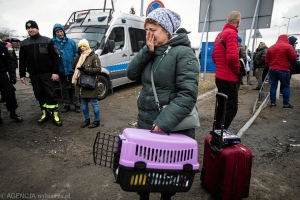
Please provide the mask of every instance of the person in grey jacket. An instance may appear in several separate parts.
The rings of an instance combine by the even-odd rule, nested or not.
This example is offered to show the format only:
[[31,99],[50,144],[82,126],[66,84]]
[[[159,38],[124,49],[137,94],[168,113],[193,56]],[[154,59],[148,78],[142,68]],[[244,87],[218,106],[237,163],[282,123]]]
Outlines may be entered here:
[[265,63],[265,58],[268,48],[265,43],[266,42],[260,42],[259,45],[254,61],[255,71],[255,76],[257,80],[257,87],[252,89],[255,90],[260,90],[261,86],[262,88],[262,82],[265,80],[262,80],[263,70],[269,66]]
[[[130,63],[127,69],[127,75],[130,80],[141,80],[143,86],[137,101],[138,107],[138,119],[137,128],[144,129],[152,129],[155,131],[168,133],[173,132],[179,132],[195,139],[195,129],[182,130],[178,131],[172,131],[192,110],[196,102],[198,94],[199,66],[197,58],[192,50],[190,41],[185,33],[174,35],[173,34],[180,26],[181,20],[178,14],[168,9],[162,8],[158,8],[150,13],[147,17],[144,25],[146,32],[146,44],[133,59]],[[161,106],[169,105],[160,112],[155,101],[151,80],[151,73],[152,67],[154,72],[154,81],[159,101]],[[162,199],[169,199],[176,193],[162,193]],[[149,199],[149,193],[140,194],[140,199]]]

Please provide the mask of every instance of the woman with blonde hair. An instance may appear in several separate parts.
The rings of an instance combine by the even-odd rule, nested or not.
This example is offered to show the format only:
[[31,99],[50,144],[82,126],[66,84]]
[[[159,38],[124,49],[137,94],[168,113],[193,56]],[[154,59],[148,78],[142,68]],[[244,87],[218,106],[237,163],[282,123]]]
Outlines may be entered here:
[[[100,108],[97,97],[98,97],[98,85],[96,82],[96,86],[94,89],[84,88],[78,84],[78,80],[82,72],[83,73],[88,74],[92,76],[97,76],[101,71],[101,66],[99,58],[97,54],[96,54],[90,49],[88,41],[85,39],[81,39],[78,44],[79,50],[79,55],[75,57],[73,61],[72,66],[75,70],[72,80],[72,84],[76,84],[75,91],[75,95],[79,95],[81,102],[82,109],[84,116],[85,120],[81,126],[81,128],[88,126],[88,128],[94,128],[100,126]],[[90,124],[90,117],[88,103],[90,102],[93,108],[94,112],[94,120],[92,124]]]

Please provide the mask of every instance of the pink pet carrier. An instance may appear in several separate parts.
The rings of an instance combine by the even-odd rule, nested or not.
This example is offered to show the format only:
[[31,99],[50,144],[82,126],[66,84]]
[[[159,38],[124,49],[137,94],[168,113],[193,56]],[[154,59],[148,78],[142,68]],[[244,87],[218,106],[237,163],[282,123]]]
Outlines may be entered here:
[[139,192],[187,192],[191,188],[195,174],[199,171],[198,154],[198,146],[195,140],[182,134],[172,133],[168,135],[164,133],[152,132],[143,129],[125,128],[123,133],[117,136],[102,133],[98,132],[94,145],[94,163],[103,166],[113,168],[114,173],[116,180],[124,191]]

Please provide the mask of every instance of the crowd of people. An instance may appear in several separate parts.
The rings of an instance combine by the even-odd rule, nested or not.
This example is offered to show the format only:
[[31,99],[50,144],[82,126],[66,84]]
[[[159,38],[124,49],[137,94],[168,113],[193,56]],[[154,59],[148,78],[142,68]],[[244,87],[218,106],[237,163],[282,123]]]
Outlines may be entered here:
[[[222,31],[218,35],[215,40],[213,53],[212,57],[213,61],[216,65],[216,84],[218,91],[227,95],[228,99],[226,107],[226,113],[225,117],[224,128],[228,129],[238,110],[238,90],[243,89],[239,86],[243,83],[243,75],[241,75],[241,63],[238,59],[242,59],[246,64],[247,77],[249,78],[250,68],[250,51],[247,56],[244,48],[241,44],[242,40],[238,35],[238,28],[241,22],[241,13],[237,11],[231,11],[228,16],[226,23]],[[282,97],[283,95],[283,108],[293,108],[294,106],[289,102],[290,90],[291,69],[298,67],[300,67],[296,60],[299,56],[295,49],[297,42],[297,38],[293,36],[288,37],[288,36],[284,34],[279,36],[277,42],[269,48],[267,46],[264,42],[260,42],[258,47],[253,55],[253,73],[257,81],[257,86],[253,90],[263,90],[263,83],[269,77],[270,85],[270,93],[271,107],[276,107],[276,93],[278,82],[280,82]],[[218,99],[218,103],[216,123],[216,128],[221,129],[221,119],[224,108],[224,104],[222,99]],[[251,86],[252,84],[249,79],[247,81]]]
[[[82,127],[94,128],[100,126],[100,107],[97,99],[98,89],[88,90],[77,84],[77,80],[81,73],[85,72],[92,76],[101,72],[101,64],[97,55],[90,49],[88,41],[84,39],[80,41],[78,45],[72,39],[67,37],[65,33],[64,28],[61,24],[55,24],[53,28],[53,37],[52,39],[39,34],[39,28],[37,22],[30,20],[25,23],[25,27],[28,33],[29,37],[21,42],[19,54],[19,72],[20,80],[23,84],[27,84],[27,73],[29,74],[29,78],[37,101],[41,110],[41,117],[36,121],[41,125],[50,120],[58,127],[62,126],[62,121],[59,115],[59,112],[65,113],[69,111],[71,102],[74,104],[75,112],[80,113],[81,104],[85,120],[81,126]],[[2,101],[4,101],[7,109],[10,113],[10,118],[17,122],[23,122],[23,119],[14,112],[18,106],[15,94],[15,87],[13,86],[16,82],[16,69],[18,66],[17,58],[10,42],[0,42],[1,59],[0,66],[0,86]],[[58,80],[61,88],[61,93],[64,104],[63,108],[60,112],[55,93],[55,84]],[[88,104],[90,102],[94,109],[94,122],[90,125],[90,120]],[[4,124],[3,123],[0,109],[0,125]],[[70,84],[71,90],[68,89]]]

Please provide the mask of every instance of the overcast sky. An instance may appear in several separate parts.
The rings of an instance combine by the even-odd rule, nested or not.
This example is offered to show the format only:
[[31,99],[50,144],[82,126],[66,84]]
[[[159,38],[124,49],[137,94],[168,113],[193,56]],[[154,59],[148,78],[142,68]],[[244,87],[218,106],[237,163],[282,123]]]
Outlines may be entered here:
[[[27,34],[25,27],[25,22],[28,20],[35,20],[38,24],[41,35],[52,37],[52,29],[54,24],[57,23],[65,24],[69,18],[73,11],[88,9],[103,8],[104,0],[53,0],[49,1],[45,0],[0,0],[0,28],[8,28],[12,30],[16,30],[15,35],[24,36]],[[200,0],[161,0],[166,8],[168,8],[180,14],[182,22],[181,26],[192,32],[189,37],[194,47],[199,46],[202,34],[198,32],[199,11],[200,5]],[[256,42],[265,41],[268,46],[270,46],[276,42],[278,36],[279,28],[273,25],[281,26],[288,23],[288,20],[281,17],[290,17],[298,15],[300,7],[300,0],[274,0],[273,13],[271,23],[271,28],[265,29],[260,29],[263,38],[259,38]],[[130,8],[133,6],[136,11],[136,15],[140,15],[141,5],[141,0],[114,0],[115,11],[129,13]],[[290,34],[300,34],[300,17],[300,16],[290,20],[288,32]],[[153,0],[144,0],[143,13],[145,16],[147,7]],[[213,41],[217,33],[209,33],[208,41]],[[282,26],[279,33],[284,34],[287,30],[287,26]],[[111,8],[111,0],[107,0],[107,8]],[[248,43],[249,33],[251,31],[247,31],[246,38],[246,44]],[[251,1],[249,0],[240,0],[241,4],[244,1]],[[204,34],[203,41],[207,38]],[[223,0],[217,0],[221,3]],[[261,0],[264,1],[272,1],[270,0]],[[300,35],[296,36],[300,39]],[[250,41],[250,46],[253,44]]]

